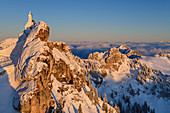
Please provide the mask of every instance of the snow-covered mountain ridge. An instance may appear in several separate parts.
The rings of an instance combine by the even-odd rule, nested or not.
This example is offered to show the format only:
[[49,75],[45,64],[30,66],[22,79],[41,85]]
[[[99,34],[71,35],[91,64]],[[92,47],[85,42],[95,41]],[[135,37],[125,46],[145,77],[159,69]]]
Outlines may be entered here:
[[[98,92],[102,94],[103,96],[105,92],[108,96],[108,100],[112,100],[113,102],[118,104],[120,108],[120,111],[125,112],[129,112],[129,111],[130,109],[132,113],[134,109],[140,110],[136,112],[144,111],[147,112],[152,112],[154,111],[144,110],[143,106],[136,108],[135,108],[136,104],[137,103],[141,105],[146,102],[150,107],[149,108],[153,109],[157,112],[168,112],[170,111],[166,107],[170,106],[169,99],[170,99],[169,94],[170,96],[169,90],[170,92],[169,84],[170,86],[170,76],[168,72],[169,70],[170,65],[169,60],[168,58],[156,57],[159,62],[158,64],[158,62],[152,66],[152,65],[147,66],[146,64],[150,64],[152,61],[156,62],[153,60],[148,60],[148,57],[144,56],[138,57],[129,57],[128,59],[128,55],[126,52],[122,51],[122,46],[118,46],[118,48],[113,48],[109,50],[117,53],[115,58],[115,54],[110,55],[106,55],[104,54],[108,52],[100,53],[96,52],[92,54],[90,54],[88,58],[93,60],[94,61],[89,60],[88,61],[87,66],[90,70],[89,69],[89,73],[91,76],[91,81],[92,79],[94,85],[98,88]],[[102,64],[108,63],[110,64],[109,68],[105,68]],[[100,70],[104,70],[106,72],[104,77],[102,74]],[[160,69],[166,68],[163,71],[163,72],[156,67],[163,66]],[[136,51],[133,55],[133,53],[130,55],[136,56]],[[163,64],[160,63],[163,63],[164,60],[167,63]],[[123,55],[125,55],[125,61],[123,57]],[[115,69],[115,62],[117,67]],[[158,60],[158,59],[162,59],[162,61]],[[95,61],[99,63],[93,63]],[[161,99],[162,103],[159,102]],[[95,67],[99,67],[100,68],[95,68]],[[138,99],[140,100],[142,101],[138,101]],[[137,55],[140,56],[140,54]],[[88,62],[91,61],[91,63]],[[152,99],[152,101],[149,100]]]
[[97,52],[89,54],[88,59],[83,59],[73,55],[71,49],[63,42],[56,42],[48,41],[50,28],[47,24],[42,21],[32,24],[26,28],[21,36],[17,39],[7,39],[1,42],[0,43],[1,50],[0,51],[0,63],[1,67],[0,74],[0,89],[2,92],[0,95],[0,99],[5,100],[4,107],[0,107],[0,112],[9,112],[46,113],[54,113],[58,112],[73,113],[99,113],[106,112],[113,113],[126,112],[135,113],[148,112],[165,113],[170,112],[168,108],[170,105],[170,87],[170,71],[169,73],[170,62],[167,54],[160,54],[154,57],[143,56],[143,55],[125,45],[119,45],[103,52]]
[[[14,65],[13,70],[10,70],[14,74],[4,75],[5,71],[2,71],[2,77],[6,76],[10,79],[9,81],[14,90],[12,100],[11,104],[9,105],[13,104],[13,106],[17,111],[25,113],[26,112],[36,113],[55,112],[88,112],[92,113],[101,112],[105,112],[106,108],[101,107],[103,103],[110,112],[115,112],[119,110],[116,105],[115,109],[106,102],[101,101],[98,96],[96,98],[97,93],[94,92],[94,87],[90,89],[86,82],[87,81],[85,72],[86,72],[85,68],[81,67],[79,63],[75,60],[76,58],[71,52],[70,48],[66,44],[62,42],[52,42],[48,41],[49,33],[49,28],[47,24],[41,21],[36,24],[25,30],[23,34],[19,37],[17,42],[8,46],[1,50],[3,53],[1,59],[4,55],[13,62],[9,65]],[[12,48],[7,54],[4,53],[9,49],[7,48]],[[2,42],[8,43],[8,40]],[[95,94],[95,103],[93,103]],[[16,110],[11,110],[12,112]],[[92,99],[93,101],[89,100]]]

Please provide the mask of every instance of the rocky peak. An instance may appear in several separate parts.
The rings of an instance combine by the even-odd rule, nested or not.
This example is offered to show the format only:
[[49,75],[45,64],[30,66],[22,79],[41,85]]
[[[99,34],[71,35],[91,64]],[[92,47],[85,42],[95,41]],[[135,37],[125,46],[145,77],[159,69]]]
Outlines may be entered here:
[[142,54],[134,50],[129,48],[129,47],[125,45],[121,45],[117,47],[121,53],[126,55],[128,58],[133,58],[131,59],[136,58],[143,56]]
[[[81,91],[82,87],[83,87],[83,83],[85,83],[85,71],[81,69],[80,65],[75,61],[75,57],[74,56],[71,52],[71,48],[67,47],[65,43],[61,42],[54,42],[48,41],[49,34],[49,30],[50,30],[47,24],[42,21],[41,21],[35,25],[34,28],[25,30],[24,34],[20,37],[21,39],[20,41],[19,39],[17,44],[21,44],[24,46],[23,47],[20,52],[20,57],[18,57],[18,59],[16,67],[15,80],[20,83],[20,85],[17,90],[17,92],[19,96],[21,101],[21,105],[16,105],[21,107],[21,111],[24,112],[29,112],[44,113],[51,109],[54,105],[54,101],[51,90],[52,88],[52,84],[51,75],[55,75],[54,76],[59,82],[64,83],[71,84],[77,91]],[[19,46],[16,48],[22,47],[17,45],[15,46]],[[20,90],[24,87],[26,87],[22,90]],[[17,101],[19,100],[14,100]]]
[[41,41],[48,41],[48,40],[50,29],[47,24],[42,21],[40,21],[37,25],[37,27],[41,28],[40,29],[37,34],[36,33],[35,39],[38,38],[40,38]]
[[103,53],[96,52],[92,54],[92,52],[89,56],[88,59],[96,60],[100,62],[100,63],[104,65],[101,66],[107,69],[112,68],[116,70],[118,70],[119,65],[123,64],[121,63],[125,61],[125,59],[127,59],[126,55],[122,54],[119,50],[119,48],[111,48],[111,49],[106,51]]

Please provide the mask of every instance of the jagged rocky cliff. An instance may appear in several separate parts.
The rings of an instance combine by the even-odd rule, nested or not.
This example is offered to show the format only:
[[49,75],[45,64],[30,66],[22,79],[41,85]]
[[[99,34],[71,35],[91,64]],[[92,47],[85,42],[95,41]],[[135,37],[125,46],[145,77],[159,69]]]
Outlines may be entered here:
[[[85,67],[81,66],[84,65],[76,61],[77,57],[72,54],[71,50],[65,43],[61,42],[54,42],[48,41],[49,33],[49,28],[47,24],[41,21],[35,25],[33,25],[25,30],[23,34],[20,36],[16,45],[11,53],[11,60],[12,58],[15,65],[15,82],[18,83],[18,87],[16,88],[16,92],[14,96],[13,103],[14,108],[24,113],[27,112],[35,113],[39,113],[62,112],[62,111],[67,112],[77,112],[80,108],[82,112],[102,112],[106,111],[102,107],[103,101],[98,97],[98,93],[95,93],[95,88],[90,88],[87,84],[87,80],[86,76],[87,72]],[[114,108],[107,103],[106,102],[107,107],[112,111],[110,112],[117,112]],[[91,102],[95,99],[99,100],[95,103]],[[93,95],[95,96],[89,97]]]

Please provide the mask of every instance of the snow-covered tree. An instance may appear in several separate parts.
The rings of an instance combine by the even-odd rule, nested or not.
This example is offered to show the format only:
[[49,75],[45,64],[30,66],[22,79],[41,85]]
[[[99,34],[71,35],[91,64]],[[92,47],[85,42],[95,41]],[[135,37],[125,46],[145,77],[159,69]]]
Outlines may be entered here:
[[100,99],[103,100],[102,94],[100,92]]
[[93,92],[91,90],[89,93],[89,98],[92,102],[93,100]]
[[105,93],[105,95],[103,101],[102,109],[107,112],[107,102],[108,104],[107,98]]
[[92,85],[90,79],[89,81],[89,87],[91,91],[92,89]]
[[115,104],[114,110],[115,109],[117,113],[120,113],[120,111],[119,107]]
[[90,78],[90,73],[88,76],[87,82],[88,80],[88,84],[89,84]]
[[104,100],[103,101],[107,103],[108,103],[107,96],[106,98],[106,94],[105,92]]
[[98,99],[98,93],[96,88],[95,92],[94,101],[95,99],[95,104],[98,104],[99,100]]
[[78,110],[78,113],[83,113],[82,108],[80,103]]

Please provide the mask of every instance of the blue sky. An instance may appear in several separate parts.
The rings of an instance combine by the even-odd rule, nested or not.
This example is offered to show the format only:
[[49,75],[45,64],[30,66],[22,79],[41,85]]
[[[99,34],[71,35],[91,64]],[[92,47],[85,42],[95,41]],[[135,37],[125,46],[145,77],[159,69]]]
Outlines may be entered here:
[[170,41],[170,0],[0,0],[0,40],[7,38],[15,37],[24,30],[24,25],[26,24],[28,12],[31,11],[33,15],[33,19],[37,22],[42,20],[48,24],[51,30],[50,33],[50,40],[57,41]]

